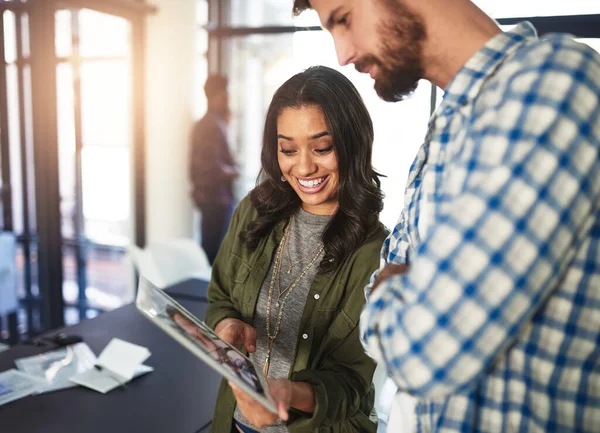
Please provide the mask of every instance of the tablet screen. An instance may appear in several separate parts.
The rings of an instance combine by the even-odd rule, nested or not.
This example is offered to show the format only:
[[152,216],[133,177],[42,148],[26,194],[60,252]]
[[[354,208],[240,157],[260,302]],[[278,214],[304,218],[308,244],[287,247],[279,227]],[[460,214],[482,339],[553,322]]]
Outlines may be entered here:
[[208,355],[215,360],[218,364],[227,369],[253,388],[256,392],[263,393],[264,391],[254,367],[250,360],[244,355],[221,339],[207,326],[203,322],[195,323],[190,316],[168,304],[165,311],[158,316],[159,320],[162,320],[186,338],[197,345]]
[[259,375],[249,358],[232,346],[219,338],[217,334],[204,323],[195,317],[168,295],[148,281],[140,277],[140,284],[136,304],[137,308],[170,335],[224,376],[253,396],[270,410],[275,411],[275,407],[265,393],[266,385],[263,378]]

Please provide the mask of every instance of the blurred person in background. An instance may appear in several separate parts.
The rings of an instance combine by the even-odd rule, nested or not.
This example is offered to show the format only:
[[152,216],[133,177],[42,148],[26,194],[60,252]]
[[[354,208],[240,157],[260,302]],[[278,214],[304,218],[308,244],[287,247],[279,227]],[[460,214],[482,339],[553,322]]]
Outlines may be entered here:
[[397,225],[381,250],[383,266],[366,289],[368,302],[359,322],[365,348],[376,361],[384,363],[400,390],[416,397],[416,408],[407,412],[400,393],[396,413],[407,413],[394,428],[392,411],[389,431],[498,432],[598,432],[600,420],[600,54],[567,35],[555,34],[540,38],[531,24],[525,21],[505,32],[470,0],[294,0],[296,13],[311,6],[318,12],[322,25],[332,34],[340,65],[353,64],[358,71],[371,74],[378,96],[388,101],[400,101],[414,90],[422,78],[445,90],[443,101],[429,123],[429,130],[412,166],[405,194],[405,207]]
[[192,185],[192,198],[201,214],[201,244],[207,255],[209,262],[213,263],[228,226],[235,202],[233,187],[233,182],[239,176],[239,171],[231,154],[227,138],[227,125],[230,115],[228,99],[228,81],[226,77],[219,75],[209,75],[205,83],[204,89],[208,104],[208,110],[204,117],[195,124],[191,133],[190,154],[190,177]]

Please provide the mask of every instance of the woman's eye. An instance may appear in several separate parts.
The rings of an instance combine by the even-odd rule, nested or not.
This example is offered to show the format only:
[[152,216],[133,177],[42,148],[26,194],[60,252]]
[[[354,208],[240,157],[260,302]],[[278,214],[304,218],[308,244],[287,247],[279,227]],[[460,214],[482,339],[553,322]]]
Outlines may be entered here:
[[280,149],[281,150],[279,151],[285,155],[292,155],[295,151],[296,150],[292,150]]
[[316,152],[320,154],[326,154],[333,150],[333,146],[328,146],[330,147],[320,149],[316,149]]

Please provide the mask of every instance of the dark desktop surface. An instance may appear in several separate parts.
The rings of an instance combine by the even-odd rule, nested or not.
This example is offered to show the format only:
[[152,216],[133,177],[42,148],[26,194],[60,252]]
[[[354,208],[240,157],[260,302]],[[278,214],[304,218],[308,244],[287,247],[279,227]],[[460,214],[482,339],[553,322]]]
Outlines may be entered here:
[[178,301],[188,300],[204,302],[208,302],[207,297],[208,281],[197,279],[188,279],[175,284],[166,289],[168,293]]
[[[67,433],[173,432],[194,433],[202,430],[211,422],[217,393],[221,378],[218,374],[152,323],[131,304],[72,326],[46,334],[50,336],[60,332],[81,337],[97,356],[114,337],[147,347],[152,354],[144,363],[153,367],[155,371],[133,380],[124,387],[102,394],[86,388],[80,387],[27,397],[0,407],[0,432],[5,433]],[[208,304],[200,298],[205,298],[207,283],[200,280],[191,280],[172,286],[185,296],[179,296],[168,288],[168,292],[196,317],[203,319]],[[16,367],[13,360],[51,350],[54,346],[37,346],[20,344],[0,354],[0,372]],[[198,295],[198,301],[186,295]]]

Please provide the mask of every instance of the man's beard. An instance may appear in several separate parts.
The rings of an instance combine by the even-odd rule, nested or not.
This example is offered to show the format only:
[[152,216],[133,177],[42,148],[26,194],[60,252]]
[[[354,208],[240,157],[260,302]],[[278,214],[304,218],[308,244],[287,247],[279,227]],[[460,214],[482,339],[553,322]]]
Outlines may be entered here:
[[380,58],[367,54],[354,65],[359,72],[365,71],[370,65],[376,65],[380,72],[375,80],[375,89],[379,97],[388,102],[396,102],[402,100],[416,90],[419,80],[423,78],[422,53],[422,43],[427,35],[421,19],[396,0],[381,0],[385,5],[390,18],[380,24],[379,35],[382,49]]

